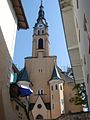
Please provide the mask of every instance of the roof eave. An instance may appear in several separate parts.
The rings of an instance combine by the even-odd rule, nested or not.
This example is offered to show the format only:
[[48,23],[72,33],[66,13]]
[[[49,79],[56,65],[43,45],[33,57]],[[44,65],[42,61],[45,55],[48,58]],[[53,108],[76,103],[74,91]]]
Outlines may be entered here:
[[26,17],[24,11],[21,1],[22,0],[11,0],[12,4],[16,14],[18,21],[18,30],[21,29],[28,29],[29,27]]

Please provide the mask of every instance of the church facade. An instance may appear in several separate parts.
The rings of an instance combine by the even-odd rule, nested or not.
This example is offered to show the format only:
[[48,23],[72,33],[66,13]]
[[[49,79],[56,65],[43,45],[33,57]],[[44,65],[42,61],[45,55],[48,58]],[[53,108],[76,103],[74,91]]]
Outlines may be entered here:
[[[74,96],[75,91],[72,91],[72,90],[74,86],[75,85],[73,80],[64,74],[61,69],[57,66],[57,57],[55,56],[50,56],[50,50],[49,46],[50,46],[48,30],[48,24],[45,18],[44,8],[41,1],[41,3],[38,14],[38,18],[33,29],[32,44],[32,57],[26,57],[25,60],[25,66],[21,74],[23,73],[24,75],[24,71],[27,72],[27,78],[26,79],[30,80],[30,87],[33,91],[33,94],[30,95],[29,100],[29,110],[32,115],[34,119],[55,119],[62,115],[63,114],[70,112],[78,112],[82,111],[82,107],[81,106],[77,106],[71,103],[70,104],[70,100],[71,96]],[[25,84],[25,76],[23,80],[24,86]],[[19,80],[18,81],[19,83]]]

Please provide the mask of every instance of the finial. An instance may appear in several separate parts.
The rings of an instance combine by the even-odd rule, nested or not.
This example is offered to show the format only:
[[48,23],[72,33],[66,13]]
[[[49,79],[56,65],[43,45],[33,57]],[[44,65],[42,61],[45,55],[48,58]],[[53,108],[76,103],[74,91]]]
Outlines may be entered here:
[[44,1],[41,0],[41,5],[42,7],[42,2]]

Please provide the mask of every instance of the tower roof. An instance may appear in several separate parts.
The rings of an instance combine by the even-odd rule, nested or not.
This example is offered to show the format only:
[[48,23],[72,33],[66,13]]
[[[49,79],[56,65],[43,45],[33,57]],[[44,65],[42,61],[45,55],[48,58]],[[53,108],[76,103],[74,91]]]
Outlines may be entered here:
[[51,75],[51,80],[56,80],[61,79],[61,78],[56,65],[55,65],[53,69],[52,76]]
[[29,77],[28,79],[28,74],[25,66],[20,72],[17,78],[17,83],[19,81],[23,81],[30,82]]
[[43,19],[44,17],[44,13],[45,15],[44,10],[44,8],[42,4],[42,0],[41,3],[41,4],[39,8],[40,8],[38,14],[38,19]]
[[45,16],[44,8],[42,2],[42,0],[41,1],[41,6],[40,4],[38,15],[37,22],[34,27],[38,27],[37,26],[39,22],[39,21],[43,21],[41,22],[46,26],[48,26],[46,21]]

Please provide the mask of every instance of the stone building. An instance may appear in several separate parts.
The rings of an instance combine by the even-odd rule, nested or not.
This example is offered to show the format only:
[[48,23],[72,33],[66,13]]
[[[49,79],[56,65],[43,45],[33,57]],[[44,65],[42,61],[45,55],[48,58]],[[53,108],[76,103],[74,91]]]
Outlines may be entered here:
[[3,120],[15,120],[16,117],[15,116],[14,112],[12,111],[10,98],[9,93],[9,85],[11,73],[12,67],[12,62],[14,50],[15,43],[16,31],[20,29],[26,29],[28,28],[28,24],[26,19],[22,5],[21,0],[0,0],[0,119]]
[[[77,106],[71,103],[70,102],[70,98],[73,96],[76,91],[72,91],[73,88],[75,84],[74,85],[74,80],[70,78],[62,72],[62,71],[57,65],[57,57],[55,56],[50,56],[50,47],[49,49],[50,44],[49,37],[48,28],[48,24],[45,18],[45,15],[44,8],[41,1],[40,9],[39,7],[38,17],[37,20],[33,29],[32,44],[32,56],[30,57],[26,57],[25,59],[25,63],[24,70],[23,68],[20,76],[24,74],[24,77],[26,72],[27,75],[26,80],[26,84],[25,82],[25,78],[23,79],[22,83],[26,85],[27,85],[27,80],[31,81],[30,82],[30,87],[32,88],[33,92],[33,93],[29,98],[29,112],[32,113],[33,118],[36,119],[55,119],[63,114],[70,112],[75,113],[73,112],[78,112],[82,111],[82,107],[81,106]],[[18,82],[22,81],[19,78]]]
[[90,6],[89,8],[90,1],[88,0],[58,0],[59,2],[60,7],[62,15],[62,19],[64,27],[66,37],[67,45],[71,61],[74,74],[75,80],[78,85],[78,83],[82,83],[84,82],[86,86],[86,92],[87,92],[89,108],[90,108],[90,93],[89,95],[90,87],[90,14],[89,16]]

